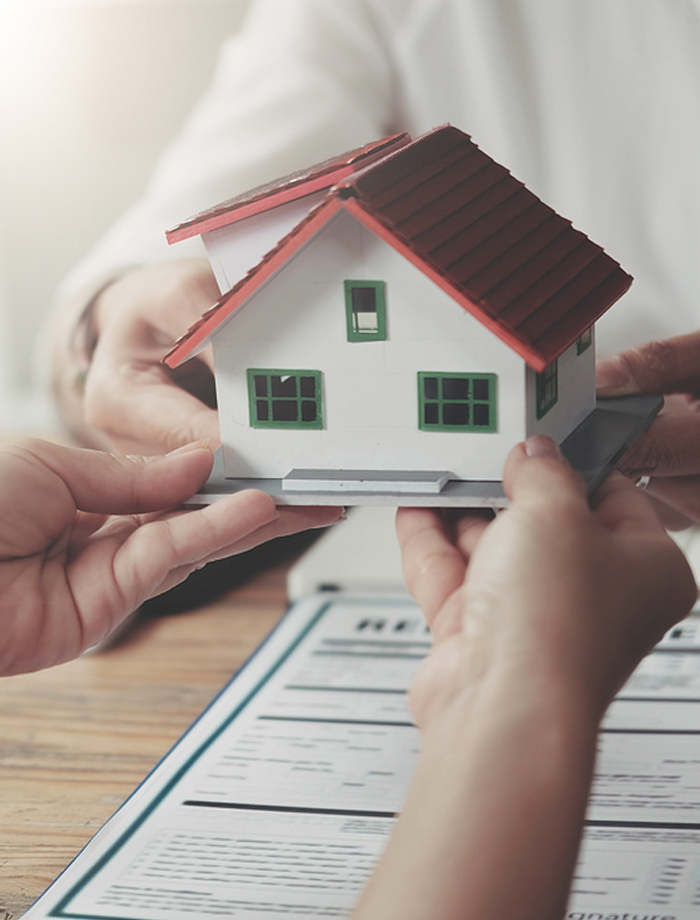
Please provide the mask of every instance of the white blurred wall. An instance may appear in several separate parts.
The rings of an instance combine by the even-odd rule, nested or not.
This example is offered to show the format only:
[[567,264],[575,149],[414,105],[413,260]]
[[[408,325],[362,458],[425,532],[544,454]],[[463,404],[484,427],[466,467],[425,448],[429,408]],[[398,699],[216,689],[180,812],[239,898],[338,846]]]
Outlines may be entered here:
[[52,293],[62,277],[128,203],[138,196],[160,151],[176,131],[210,79],[220,41],[238,27],[248,0],[0,0],[0,429],[20,430],[51,426],[51,415],[44,401],[36,396],[32,367],[35,336]]

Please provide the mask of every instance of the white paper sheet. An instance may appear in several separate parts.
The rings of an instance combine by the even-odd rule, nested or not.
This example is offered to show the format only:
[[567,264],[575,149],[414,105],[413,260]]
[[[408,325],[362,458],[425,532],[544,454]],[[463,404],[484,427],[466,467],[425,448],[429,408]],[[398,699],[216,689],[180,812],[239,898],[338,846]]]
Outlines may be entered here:
[[[407,597],[315,596],[295,605],[271,637],[149,777],[27,914],[26,918],[98,918],[102,920],[183,920],[190,917],[248,920],[345,917],[349,913],[388,838],[412,774],[420,742],[404,694],[431,642],[418,609]],[[641,666],[609,710],[600,733],[600,752],[583,845],[567,917],[573,920],[695,920],[700,916],[700,620],[693,618],[675,629]]]

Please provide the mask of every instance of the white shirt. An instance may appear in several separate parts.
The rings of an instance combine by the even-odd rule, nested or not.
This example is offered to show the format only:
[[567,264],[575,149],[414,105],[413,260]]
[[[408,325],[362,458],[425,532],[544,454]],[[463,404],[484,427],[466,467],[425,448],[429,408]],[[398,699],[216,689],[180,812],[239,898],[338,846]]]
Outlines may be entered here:
[[164,258],[204,254],[198,240],[167,248],[163,231],[198,211],[256,185],[399,129],[415,135],[449,121],[468,133],[487,152],[615,257],[637,279],[631,290],[598,325],[601,352],[700,328],[700,0],[255,0],[243,30],[225,44],[213,84],[159,164],[146,195],[122,219],[66,281],[66,294],[121,267]]

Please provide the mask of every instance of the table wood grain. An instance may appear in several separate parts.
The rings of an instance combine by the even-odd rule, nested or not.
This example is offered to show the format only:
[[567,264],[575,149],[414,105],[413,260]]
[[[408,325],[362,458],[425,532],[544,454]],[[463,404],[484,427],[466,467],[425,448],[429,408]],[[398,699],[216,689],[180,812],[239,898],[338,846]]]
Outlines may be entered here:
[[288,565],[284,562],[256,575],[247,583],[200,609],[169,615],[136,617],[121,641],[114,646],[45,672],[0,679],[0,920],[20,917],[141,781],[274,626],[286,608],[285,576]]

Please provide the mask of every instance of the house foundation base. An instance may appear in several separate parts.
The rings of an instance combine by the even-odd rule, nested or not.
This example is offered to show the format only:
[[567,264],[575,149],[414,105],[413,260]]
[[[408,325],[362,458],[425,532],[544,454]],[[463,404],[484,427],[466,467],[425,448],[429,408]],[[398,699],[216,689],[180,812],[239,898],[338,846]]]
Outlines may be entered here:
[[[192,507],[213,503],[226,496],[247,489],[258,489],[270,494],[278,505],[386,505],[420,507],[445,507],[500,508],[508,505],[501,481],[466,481],[450,479],[438,490],[435,482],[446,474],[431,472],[408,475],[399,471],[384,471],[372,477],[372,471],[341,471],[295,470],[284,479],[225,479],[221,450],[216,452],[213,473],[201,490],[186,503]],[[625,452],[650,424],[664,405],[661,397],[630,396],[598,400],[595,409],[561,445],[563,454],[586,481],[590,495],[599,486]],[[425,480],[426,489],[421,491],[421,476]],[[330,487],[324,489],[324,478]]]

